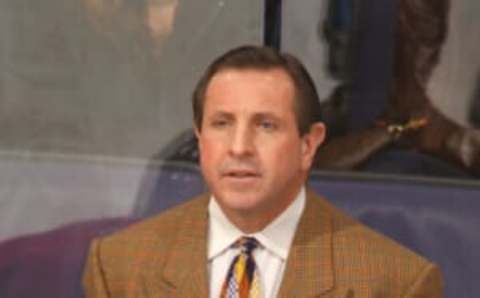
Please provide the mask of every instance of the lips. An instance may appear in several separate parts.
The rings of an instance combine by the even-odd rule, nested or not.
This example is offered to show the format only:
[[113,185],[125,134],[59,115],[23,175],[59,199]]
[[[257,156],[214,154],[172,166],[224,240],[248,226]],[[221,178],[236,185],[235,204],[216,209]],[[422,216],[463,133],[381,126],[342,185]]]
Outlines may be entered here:
[[249,169],[231,169],[222,173],[221,178],[225,184],[224,186],[228,188],[231,191],[240,192],[244,192],[252,189],[256,187],[260,181],[261,176],[259,172]]
[[229,169],[231,170],[227,170],[222,173],[222,176],[226,177],[235,178],[253,178],[261,176],[259,175],[261,174],[257,171],[248,169]]

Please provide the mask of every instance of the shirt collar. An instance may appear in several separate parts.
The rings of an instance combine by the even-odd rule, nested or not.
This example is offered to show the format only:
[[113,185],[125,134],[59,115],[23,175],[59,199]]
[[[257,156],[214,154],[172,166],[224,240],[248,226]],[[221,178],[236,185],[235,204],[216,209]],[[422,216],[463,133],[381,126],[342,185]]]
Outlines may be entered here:
[[[286,260],[296,229],[305,205],[306,195],[305,188],[302,187],[293,202],[273,221],[261,231],[246,236],[254,237],[260,242],[263,247],[284,260]],[[209,261],[221,254],[226,250],[240,237],[245,235],[238,228],[229,221],[212,195],[208,208],[209,216],[209,234],[208,257]]]

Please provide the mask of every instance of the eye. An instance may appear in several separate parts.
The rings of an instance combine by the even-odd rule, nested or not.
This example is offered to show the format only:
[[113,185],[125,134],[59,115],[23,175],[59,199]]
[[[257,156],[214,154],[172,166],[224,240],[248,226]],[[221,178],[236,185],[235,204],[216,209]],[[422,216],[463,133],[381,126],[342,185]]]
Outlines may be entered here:
[[215,128],[222,128],[227,126],[228,125],[228,121],[225,119],[215,119],[211,121],[211,126]]
[[257,125],[262,129],[264,130],[271,131],[275,130],[277,127],[276,123],[274,121],[270,120],[267,120],[263,119],[265,120],[260,120]]

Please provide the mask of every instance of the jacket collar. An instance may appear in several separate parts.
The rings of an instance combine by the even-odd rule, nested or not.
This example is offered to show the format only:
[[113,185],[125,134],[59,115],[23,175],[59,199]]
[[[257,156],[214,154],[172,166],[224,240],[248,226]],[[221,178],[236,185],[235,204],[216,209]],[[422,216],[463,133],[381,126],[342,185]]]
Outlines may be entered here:
[[319,296],[332,289],[334,285],[333,258],[332,235],[332,218],[329,204],[322,198],[317,197],[313,192],[308,191],[305,210],[300,220],[292,246],[288,257],[285,271],[278,297],[306,297]]

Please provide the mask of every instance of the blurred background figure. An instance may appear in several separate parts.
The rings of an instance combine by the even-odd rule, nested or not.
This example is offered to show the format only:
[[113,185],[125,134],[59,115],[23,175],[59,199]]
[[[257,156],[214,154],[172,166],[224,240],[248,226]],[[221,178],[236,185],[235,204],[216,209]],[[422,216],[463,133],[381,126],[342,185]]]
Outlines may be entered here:
[[[331,136],[331,141],[319,150],[317,167],[324,169],[344,170],[361,168],[377,153],[393,145],[413,152],[417,151],[440,159],[462,169],[472,175],[480,175],[480,133],[478,129],[465,127],[447,117],[433,105],[427,88],[435,68],[439,63],[441,51],[447,36],[450,5],[449,0],[400,0],[398,4],[398,12],[395,36],[393,63],[393,76],[391,90],[385,111],[371,128],[339,137]],[[458,171],[452,170],[450,175],[457,176]]]
[[[172,33],[174,29],[174,23],[178,6],[178,0],[146,0],[136,1],[114,0],[84,0],[84,3],[88,18],[94,28],[101,34],[115,42],[115,38],[121,33],[136,31],[136,34],[145,35],[152,45],[152,53],[155,57],[160,58],[164,46],[168,38]],[[120,25],[124,30],[119,30]]]

